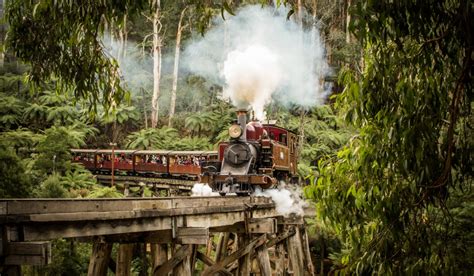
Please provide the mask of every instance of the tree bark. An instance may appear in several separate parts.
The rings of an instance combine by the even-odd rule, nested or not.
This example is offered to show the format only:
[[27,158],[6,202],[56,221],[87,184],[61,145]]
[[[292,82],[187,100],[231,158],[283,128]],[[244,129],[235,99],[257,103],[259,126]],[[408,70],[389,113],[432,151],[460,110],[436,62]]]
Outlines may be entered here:
[[160,12],[161,0],[154,0],[155,12],[153,16],[153,80],[154,78],[153,85],[152,110],[151,119],[151,127],[154,128],[157,126],[158,122],[159,104],[158,100],[160,95],[160,89],[161,67],[161,46],[162,41],[159,33],[161,29]]
[[173,78],[171,96],[170,104],[169,119],[168,127],[172,127],[172,119],[174,115],[175,111],[176,101],[177,86],[178,76],[179,63],[180,53],[181,35],[184,28],[182,25],[182,21],[187,8],[186,6],[181,13],[178,25],[177,32],[175,51],[174,67],[173,74]]
[[351,43],[351,37],[349,29],[350,24],[351,16],[349,11],[351,6],[351,0],[347,0],[346,18],[346,42],[347,44]]

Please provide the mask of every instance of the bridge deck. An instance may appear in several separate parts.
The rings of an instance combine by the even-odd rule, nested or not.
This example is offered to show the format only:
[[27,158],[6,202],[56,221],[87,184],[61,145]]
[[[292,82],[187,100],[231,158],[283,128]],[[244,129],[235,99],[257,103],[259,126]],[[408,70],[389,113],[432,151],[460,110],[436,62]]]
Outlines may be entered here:
[[214,228],[234,225],[249,218],[274,218],[279,217],[275,210],[275,205],[271,199],[263,197],[175,197],[173,198],[135,198],[113,199],[16,199],[0,201],[0,223],[12,229],[11,241],[42,241],[57,238],[66,238],[121,234],[166,230],[175,230],[179,228]]

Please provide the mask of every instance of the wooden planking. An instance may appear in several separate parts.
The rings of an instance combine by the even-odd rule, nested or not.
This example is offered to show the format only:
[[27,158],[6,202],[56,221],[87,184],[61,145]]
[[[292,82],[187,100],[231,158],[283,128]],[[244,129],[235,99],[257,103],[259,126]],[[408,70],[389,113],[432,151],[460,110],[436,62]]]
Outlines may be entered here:
[[[172,229],[172,217],[150,217],[148,218],[140,218],[121,220],[80,221],[61,222],[53,223],[49,222],[25,223],[22,226],[22,234],[25,241],[35,241],[48,240],[56,238],[68,238],[107,235],[167,230]],[[221,208],[222,212],[209,214],[197,214],[185,216],[186,225],[189,227],[201,227],[205,225],[211,228],[214,227],[228,226],[245,220],[245,211],[227,211],[235,209],[229,208]],[[271,217],[275,216],[275,209],[257,209],[252,211],[253,217]],[[184,216],[177,216],[177,227],[184,227]]]
[[24,199],[0,200],[0,205],[4,213],[0,213],[1,216],[8,215],[23,215],[40,214],[63,213],[103,212],[133,211],[144,210],[158,210],[182,208],[185,209],[191,208],[225,206],[245,206],[249,204],[263,205],[264,204],[274,205],[271,199],[262,197],[253,198],[248,197],[178,197],[176,198],[147,198],[133,199],[129,198],[113,199],[60,199],[56,200],[46,199]]
[[49,240],[57,238],[68,238],[120,234],[154,231],[171,229],[171,218],[152,218],[148,219],[116,221],[111,222],[107,221],[83,222],[72,222],[68,223],[64,222],[60,223],[45,223],[27,224],[23,226],[23,236],[25,241],[32,241]]

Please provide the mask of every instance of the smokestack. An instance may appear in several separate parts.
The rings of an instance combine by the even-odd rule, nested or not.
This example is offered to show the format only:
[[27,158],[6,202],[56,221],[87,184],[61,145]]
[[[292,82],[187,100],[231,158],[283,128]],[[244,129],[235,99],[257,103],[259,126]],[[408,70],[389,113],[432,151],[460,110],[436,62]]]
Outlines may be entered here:
[[241,141],[246,141],[246,134],[247,116],[247,110],[243,109],[237,111],[238,122],[243,132],[240,138]]

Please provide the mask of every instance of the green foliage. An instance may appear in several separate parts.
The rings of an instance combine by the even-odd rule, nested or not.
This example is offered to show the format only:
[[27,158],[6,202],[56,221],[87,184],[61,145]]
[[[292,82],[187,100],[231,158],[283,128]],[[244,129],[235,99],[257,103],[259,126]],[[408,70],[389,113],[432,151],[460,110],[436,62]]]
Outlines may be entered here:
[[49,176],[42,182],[40,186],[35,192],[36,197],[43,198],[64,198],[68,197],[68,193],[67,191],[63,186],[61,182],[61,178],[59,174],[55,173]]
[[[343,112],[347,121],[359,129],[359,135],[352,138],[347,145],[336,154],[320,160],[312,185],[306,193],[317,201],[319,216],[327,221],[344,243],[338,258],[339,266],[334,269],[356,274],[473,274],[472,253],[465,244],[473,243],[468,228],[462,222],[472,203],[473,160],[472,79],[472,27],[472,4],[467,1],[432,1],[428,4],[415,1],[360,1],[354,9],[352,28],[365,49],[365,67],[362,75],[348,71],[341,73],[341,79],[346,85],[335,106]],[[464,206],[449,206],[461,198],[468,200]]]
[[20,59],[31,64],[30,79],[37,84],[53,76],[58,77],[59,87],[63,90],[73,90],[77,97],[88,98],[92,104],[100,101],[107,107],[113,102],[119,103],[125,94],[121,86],[116,62],[105,55],[99,38],[103,32],[106,24],[113,22],[120,25],[126,13],[132,13],[145,7],[148,1],[89,1],[85,2],[55,1],[49,1],[29,2],[13,0],[7,2],[6,9],[7,20],[9,25],[7,45]]
[[39,153],[35,166],[38,169],[48,173],[57,172],[64,172],[68,163],[71,159],[70,148],[78,148],[85,144],[84,142],[85,138],[85,133],[75,129],[72,127],[54,126],[44,131],[44,135],[37,145],[37,149]]
[[10,148],[2,144],[3,140],[0,143],[0,198],[17,198],[26,197],[30,195],[32,189],[31,184],[29,177],[25,173],[25,168],[20,159]]
[[77,243],[72,240],[60,239],[52,241],[52,263],[43,267],[28,267],[31,272],[27,271],[26,275],[69,275],[73,276],[78,275],[85,275],[87,274],[89,258],[92,251],[91,243]]
[[130,134],[127,138],[128,142],[126,147],[130,149],[167,149],[166,146],[173,140],[178,139],[178,131],[173,128],[164,127],[160,129],[148,128],[150,129],[143,129],[137,132]]
[[123,194],[118,191],[117,191],[116,187],[100,187],[96,186],[87,197],[88,198],[119,198],[123,197]]
[[18,126],[21,120],[21,114],[22,104],[20,100],[15,97],[11,96],[7,96],[0,92],[0,130],[8,130]]

